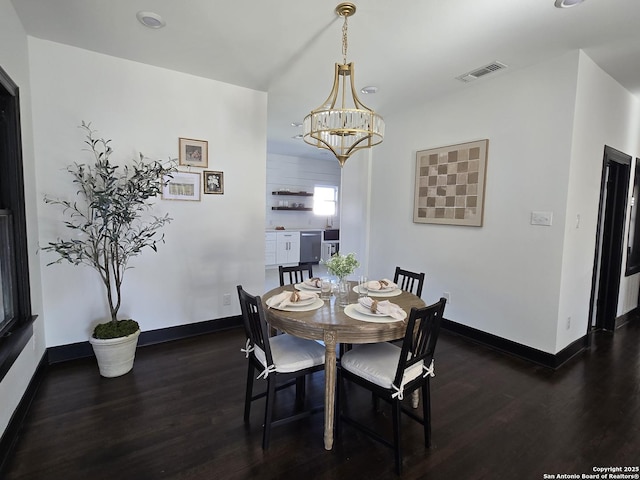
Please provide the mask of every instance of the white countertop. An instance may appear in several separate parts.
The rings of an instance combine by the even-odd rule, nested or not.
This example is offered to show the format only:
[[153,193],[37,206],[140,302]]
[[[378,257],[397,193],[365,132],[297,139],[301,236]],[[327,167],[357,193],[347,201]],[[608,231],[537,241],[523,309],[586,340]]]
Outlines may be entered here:
[[[281,229],[269,228],[264,231],[269,232],[298,232],[313,231],[317,231],[321,232],[327,229],[321,228],[287,228],[283,230]],[[334,229],[329,229],[332,230]]]

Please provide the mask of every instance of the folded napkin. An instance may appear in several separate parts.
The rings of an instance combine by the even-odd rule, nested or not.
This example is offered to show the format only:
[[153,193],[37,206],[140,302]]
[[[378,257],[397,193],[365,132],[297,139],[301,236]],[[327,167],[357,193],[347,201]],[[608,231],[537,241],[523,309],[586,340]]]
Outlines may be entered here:
[[367,288],[374,291],[379,290],[391,288],[393,289],[397,288],[397,284],[388,279],[382,279],[380,280],[375,280],[367,282]]
[[315,292],[293,291],[284,291],[279,294],[274,296],[270,298],[268,302],[271,308],[283,308],[289,306],[295,306],[298,302],[306,300],[313,298],[319,298]]
[[320,288],[321,286],[321,279],[317,277],[314,277],[303,281],[303,285],[313,288]]
[[359,304],[368,309],[373,313],[384,315],[387,315],[397,320],[402,320],[406,317],[406,313],[401,307],[396,304],[392,303],[387,300],[381,301],[376,300],[370,297],[364,297],[359,299]]

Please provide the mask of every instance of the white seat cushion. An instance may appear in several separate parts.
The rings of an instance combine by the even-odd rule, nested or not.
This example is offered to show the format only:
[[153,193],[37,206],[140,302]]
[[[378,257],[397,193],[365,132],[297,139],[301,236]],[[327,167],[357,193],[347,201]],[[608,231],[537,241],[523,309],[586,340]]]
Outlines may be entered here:
[[[343,355],[341,362],[342,368],[371,382],[384,388],[390,389],[395,379],[401,348],[388,342],[380,342],[380,343],[357,345]],[[423,366],[423,362],[421,361],[406,369],[402,382],[403,386],[410,381],[422,374]]]
[[[287,334],[282,334],[269,338],[270,345],[276,372],[285,373],[294,372],[325,363],[325,350],[323,346],[312,340],[308,340]],[[255,352],[256,358],[267,368],[265,354],[261,348],[256,347]]]

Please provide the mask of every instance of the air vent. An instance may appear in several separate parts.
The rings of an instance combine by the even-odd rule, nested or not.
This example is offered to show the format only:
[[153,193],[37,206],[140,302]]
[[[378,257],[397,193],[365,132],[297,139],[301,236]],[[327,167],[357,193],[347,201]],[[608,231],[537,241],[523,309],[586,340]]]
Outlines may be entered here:
[[468,83],[484,76],[491,73],[507,68],[507,65],[503,64],[499,62],[493,62],[489,64],[457,77],[456,78],[464,83]]

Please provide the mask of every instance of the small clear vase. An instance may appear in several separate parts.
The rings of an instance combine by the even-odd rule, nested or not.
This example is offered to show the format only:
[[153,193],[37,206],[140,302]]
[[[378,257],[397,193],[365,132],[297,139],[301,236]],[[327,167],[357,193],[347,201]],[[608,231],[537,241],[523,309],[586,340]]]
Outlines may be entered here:
[[337,298],[339,306],[346,307],[349,303],[349,283],[345,278],[340,278],[338,284],[338,293]]

